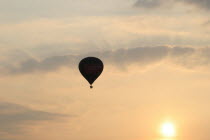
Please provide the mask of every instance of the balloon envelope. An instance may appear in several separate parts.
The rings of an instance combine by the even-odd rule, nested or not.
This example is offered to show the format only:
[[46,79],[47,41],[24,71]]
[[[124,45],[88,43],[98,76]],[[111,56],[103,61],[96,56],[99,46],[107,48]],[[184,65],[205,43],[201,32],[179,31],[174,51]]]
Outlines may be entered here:
[[[79,64],[79,68],[80,72],[83,76],[90,84],[91,85],[93,84],[95,80],[99,77],[103,70],[103,62],[99,59],[95,57],[87,57],[83,59],[82,59]],[[91,87],[92,89],[92,86]]]

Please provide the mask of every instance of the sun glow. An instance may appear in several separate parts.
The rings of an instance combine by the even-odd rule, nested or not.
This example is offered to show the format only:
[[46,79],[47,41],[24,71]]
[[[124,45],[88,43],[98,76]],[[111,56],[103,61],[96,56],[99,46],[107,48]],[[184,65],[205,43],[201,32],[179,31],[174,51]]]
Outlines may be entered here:
[[175,135],[176,131],[175,133],[175,127],[173,123],[169,122],[166,122],[162,124],[161,129],[161,133],[163,137],[170,138],[175,137],[176,133]]

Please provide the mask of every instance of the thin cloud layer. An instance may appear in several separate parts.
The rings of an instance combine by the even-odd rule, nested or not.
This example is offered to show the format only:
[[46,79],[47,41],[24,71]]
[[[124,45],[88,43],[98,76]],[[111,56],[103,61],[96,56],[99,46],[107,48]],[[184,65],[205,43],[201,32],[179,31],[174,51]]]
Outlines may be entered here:
[[10,73],[27,73],[39,71],[53,71],[59,69],[60,67],[67,66],[71,67],[71,65],[69,65],[76,61],[74,60],[78,57],[70,55],[65,55],[67,56],[55,56],[48,58],[45,59],[41,61],[39,61],[33,58],[31,58],[23,62],[17,67],[10,67],[9,69]]
[[0,116],[0,130],[1,132],[10,133],[16,133],[24,126],[32,122],[43,121],[48,121],[53,120],[67,116],[61,114],[53,113],[42,111],[31,109],[27,107],[20,105],[11,103],[7,103],[1,102],[0,105],[0,111],[1,109]]
[[210,10],[210,0],[182,0],[185,2],[191,4],[193,4],[202,8],[204,8]]
[[173,3],[182,3],[194,5],[200,8],[210,10],[210,0],[170,0],[166,1],[162,0],[137,0],[137,3],[136,1],[135,6],[140,7],[149,8],[153,8],[160,7],[164,5],[167,5],[172,4],[173,6]]
[[33,58],[30,58],[25,61],[19,63],[18,66],[8,66],[3,69],[9,74],[24,74],[36,72],[46,72],[55,71],[63,67],[67,67],[73,69],[77,69],[77,66],[80,60],[85,57],[92,56],[98,57],[104,61],[105,65],[110,65],[121,68],[122,67],[127,67],[130,65],[137,65],[143,67],[155,64],[161,62],[165,62],[177,65],[188,69],[205,68],[209,68],[210,64],[210,48],[206,47],[207,48],[200,48],[198,49],[186,47],[171,47],[160,46],[156,47],[144,47],[125,49],[120,49],[113,51],[105,51],[88,53],[83,55],[73,55],[55,56],[44,59],[41,62]]
[[[91,0],[87,1],[81,0],[62,0],[58,1],[54,0],[24,0],[14,1],[10,0],[6,1],[0,0],[1,3],[0,8],[0,19],[4,20],[0,22],[7,21],[17,21],[40,18],[56,18],[60,17],[81,16],[85,16],[110,15],[117,14],[130,13],[130,8],[132,4],[128,3],[130,2],[126,0],[108,0],[104,1],[98,0]],[[126,4],[126,8],[124,8],[125,6]]]
[[135,4],[135,6],[139,7],[148,8],[154,8],[162,6],[164,4],[169,2],[170,1],[158,0],[138,0]]

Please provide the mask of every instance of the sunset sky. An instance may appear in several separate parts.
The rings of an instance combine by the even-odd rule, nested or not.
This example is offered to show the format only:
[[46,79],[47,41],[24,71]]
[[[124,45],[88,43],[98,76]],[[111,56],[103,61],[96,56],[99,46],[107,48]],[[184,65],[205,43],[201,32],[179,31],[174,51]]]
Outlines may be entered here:
[[[210,0],[15,0],[0,0],[0,111],[0,140],[210,140],[210,135],[210,27]],[[82,77],[78,69],[78,64],[83,57],[94,56],[100,58],[104,63],[104,71],[94,84],[94,88],[90,91],[88,82]],[[172,122],[176,129],[176,136],[169,139],[165,138],[160,132],[161,125],[166,121]]]

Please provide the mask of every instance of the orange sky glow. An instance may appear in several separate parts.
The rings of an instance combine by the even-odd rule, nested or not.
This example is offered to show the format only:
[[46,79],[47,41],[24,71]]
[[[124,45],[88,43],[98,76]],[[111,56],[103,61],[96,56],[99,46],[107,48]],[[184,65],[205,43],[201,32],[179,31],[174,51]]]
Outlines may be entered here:
[[[64,0],[56,1],[44,0],[40,1],[26,0],[20,0],[19,2],[5,1],[0,0],[0,72],[0,134],[2,140],[135,140],[209,140],[210,116],[209,106],[210,90],[210,70],[210,22],[209,18],[210,6],[210,0],[197,1],[193,0],[170,0],[166,2],[162,0],[94,0],[87,1],[81,0]],[[79,60],[88,56],[94,56],[100,58],[104,63],[104,71],[94,84],[94,88],[90,91],[88,82],[82,77],[78,69]],[[170,121],[172,125],[163,125]]]

